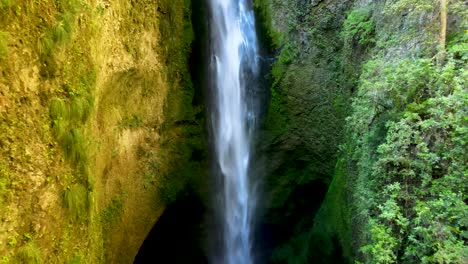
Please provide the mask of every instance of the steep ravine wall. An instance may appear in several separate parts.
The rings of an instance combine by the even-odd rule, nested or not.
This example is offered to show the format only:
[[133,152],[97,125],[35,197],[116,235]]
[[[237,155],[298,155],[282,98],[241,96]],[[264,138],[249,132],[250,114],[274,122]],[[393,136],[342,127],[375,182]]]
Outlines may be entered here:
[[190,0],[132,1],[128,0],[96,1],[47,1],[0,1],[0,262],[5,263],[131,263],[140,246],[167,204],[175,200],[187,185],[199,186],[205,168],[204,117],[202,101],[193,99],[196,92],[189,73],[188,61],[193,37]]
[[[353,1],[299,1],[277,0],[254,0],[258,15],[264,27],[265,37],[270,44],[275,60],[272,64],[271,75],[271,101],[259,143],[260,152],[268,160],[265,170],[265,215],[261,228],[267,242],[264,258],[273,263],[342,263],[339,241],[335,239],[336,249],[331,244],[332,238],[311,232],[315,222],[314,218],[325,198],[329,185],[332,180],[337,159],[338,146],[342,142],[344,122],[349,103],[350,83],[343,73],[342,56],[343,43],[340,34],[347,11],[352,7]],[[348,228],[342,225],[336,228]]]
[[[441,10],[439,1],[335,1],[254,0],[255,6],[266,30],[266,38],[270,40],[275,59],[272,65],[271,102],[259,145],[267,159],[265,191],[265,218],[262,231],[270,243],[265,254],[271,263],[399,263],[460,263],[466,260],[466,247],[462,233],[466,226],[463,222],[448,220],[461,218],[466,207],[462,193],[466,185],[455,183],[463,181],[466,156],[460,152],[467,141],[462,119],[466,112],[466,73],[466,2],[453,0],[448,7],[446,49],[440,46]],[[440,204],[452,204],[450,212]],[[434,235],[444,228],[443,235]]]

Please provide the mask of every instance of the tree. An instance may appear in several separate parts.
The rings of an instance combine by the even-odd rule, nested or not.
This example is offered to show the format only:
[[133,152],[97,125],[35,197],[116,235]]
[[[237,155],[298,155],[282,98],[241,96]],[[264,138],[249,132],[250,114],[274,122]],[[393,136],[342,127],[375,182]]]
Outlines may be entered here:
[[446,38],[447,18],[447,0],[440,0],[440,10],[441,8],[440,15],[440,26],[439,43],[438,62],[439,64],[443,64],[445,60],[446,54]]

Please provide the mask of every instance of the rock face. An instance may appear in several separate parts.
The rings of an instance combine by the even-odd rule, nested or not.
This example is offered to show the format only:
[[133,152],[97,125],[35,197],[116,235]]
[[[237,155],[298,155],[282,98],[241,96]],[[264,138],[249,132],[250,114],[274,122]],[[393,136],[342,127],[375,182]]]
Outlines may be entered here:
[[[337,156],[337,151],[343,135],[343,128],[350,91],[348,81],[343,75],[342,58],[341,54],[343,45],[340,34],[346,12],[354,1],[285,1],[256,1],[256,6],[269,34],[268,38],[274,45],[273,49],[279,50],[276,61],[272,64],[272,90],[271,101],[260,143],[263,154],[268,160],[265,170],[266,175],[266,206],[264,232],[275,238],[271,245],[265,245],[271,251],[270,260],[279,263],[287,261],[301,261],[297,263],[330,263],[329,255],[333,253],[328,247],[322,253],[320,243],[313,245],[313,240],[318,238],[310,233],[314,223],[314,217],[324,199],[329,185],[333,177]],[[318,256],[312,256],[314,251]]]
[[86,1],[65,1],[15,2],[5,1],[0,4],[0,204],[0,253],[6,263],[38,263],[42,262],[76,263],[131,263],[141,244],[165,207],[183,193],[187,185],[198,186],[205,167],[204,121],[203,102],[193,97],[201,98],[192,82],[189,70],[189,59],[193,35],[190,1],[177,0],[141,1]]

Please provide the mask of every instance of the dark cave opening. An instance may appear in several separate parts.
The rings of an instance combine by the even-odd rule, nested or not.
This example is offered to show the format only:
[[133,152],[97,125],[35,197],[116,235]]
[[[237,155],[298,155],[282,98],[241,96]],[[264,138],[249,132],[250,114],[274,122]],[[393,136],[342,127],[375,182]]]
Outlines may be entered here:
[[192,194],[188,194],[167,207],[148,235],[134,260],[135,264],[163,263],[186,264],[184,263],[203,264],[208,263],[205,252],[204,245],[205,234],[204,223],[205,208],[200,198]]
[[[324,237],[319,233],[308,233],[312,228],[314,224],[314,219],[324,200],[328,189],[328,184],[319,178],[308,183],[295,187],[286,200],[283,206],[276,208],[267,209],[266,213],[261,220],[257,228],[256,237],[256,245],[257,263],[283,263],[274,260],[274,255],[278,253],[278,247],[283,246],[289,243],[305,243],[301,246],[308,248],[307,259],[308,263],[336,263],[338,264],[347,262],[343,259],[343,251],[336,237]],[[306,240],[300,240],[305,237],[309,237]],[[290,239],[296,240],[295,242]]]

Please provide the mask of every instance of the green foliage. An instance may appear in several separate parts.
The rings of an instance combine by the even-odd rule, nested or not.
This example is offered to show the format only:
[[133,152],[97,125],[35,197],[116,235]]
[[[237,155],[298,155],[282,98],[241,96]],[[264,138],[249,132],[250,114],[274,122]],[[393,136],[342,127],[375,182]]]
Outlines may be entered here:
[[35,264],[39,264],[43,263],[42,256],[42,254],[40,250],[34,241],[31,241],[19,249],[16,256],[16,260],[20,263]]
[[354,182],[355,228],[360,230],[361,259],[368,263],[463,263],[468,249],[464,242],[466,238],[465,230],[468,226],[466,219],[466,191],[467,187],[466,175],[468,160],[465,150],[468,143],[467,116],[468,97],[466,91],[466,56],[460,55],[460,49],[453,49],[454,45],[464,45],[459,42],[448,45],[449,55],[445,65],[436,65],[429,59],[417,59],[387,60],[377,57],[364,65],[357,95],[352,104],[353,113],[347,120],[347,126],[351,136],[349,152],[353,157],[351,162],[356,164],[357,178]]
[[360,45],[367,45],[375,42],[374,33],[375,35],[375,23],[373,18],[371,9],[367,8],[363,8],[359,9],[355,9],[351,11],[344,23],[343,29],[341,34],[345,41],[349,43],[354,42]]
[[80,184],[75,184],[65,189],[63,196],[63,205],[67,210],[70,217],[73,221],[79,221],[87,215],[89,206],[88,195],[88,191],[84,185]]
[[448,52],[453,55],[453,57],[459,60],[460,61],[468,61],[468,31],[466,31],[456,36],[448,42]]

